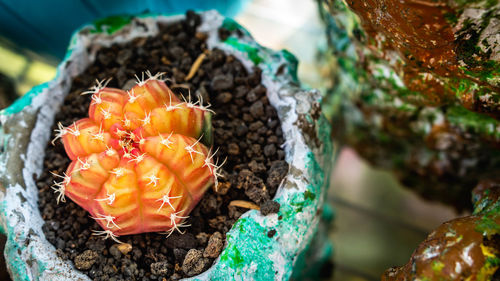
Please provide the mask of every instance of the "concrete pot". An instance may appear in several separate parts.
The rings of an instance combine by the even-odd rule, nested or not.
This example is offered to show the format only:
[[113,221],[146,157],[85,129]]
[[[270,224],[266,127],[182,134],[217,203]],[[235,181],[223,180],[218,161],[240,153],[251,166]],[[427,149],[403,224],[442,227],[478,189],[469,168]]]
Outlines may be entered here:
[[[330,133],[329,125],[319,112],[320,93],[316,91],[302,89],[296,75],[297,59],[286,51],[275,52],[258,45],[243,28],[233,21],[211,11],[202,13],[202,24],[198,30],[208,34],[207,43],[210,49],[217,47],[235,56],[243,62],[249,72],[255,64],[262,68],[262,82],[267,88],[269,101],[276,108],[281,121],[285,140],[286,161],[290,164],[289,172],[280,186],[274,199],[281,204],[280,213],[266,216],[255,210],[247,212],[239,219],[228,233],[224,250],[209,270],[189,280],[286,280],[293,276],[299,278],[303,268],[312,268],[312,262],[330,257],[332,247],[323,239],[313,237],[321,237],[320,222],[327,212],[323,212],[324,197],[328,184],[328,176],[334,153],[329,137]],[[86,26],[75,33],[65,58],[58,68],[56,79],[34,88],[23,97],[1,113],[0,117],[2,122],[1,134],[3,149],[0,158],[0,213],[1,231],[7,235],[5,254],[8,268],[13,280],[91,280],[87,276],[75,269],[70,261],[61,259],[56,255],[54,246],[45,239],[42,229],[43,222],[37,204],[37,189],[33,178],[43,169],[44,149],[49,139],[54,117],[70,87],[72,79],[86,68],[95,58],[95,50],[100,47],[131,40],[136,37],[155,35],[158,31],[156,23],[178,21],[182,16],[169,17],[157,15],[137,17],[124,25],[116,26],[114,21],[101,21],[109,26],[106,30],[116,30],[111,34],[104,32],[102,26]],[[240,29],[244,35],[240,38],[230,37],[223,42],[218,39],[217,30],[222,26],[230,30]],[[272,239],[267,236],[269,229],[274,229],[278,232]]]

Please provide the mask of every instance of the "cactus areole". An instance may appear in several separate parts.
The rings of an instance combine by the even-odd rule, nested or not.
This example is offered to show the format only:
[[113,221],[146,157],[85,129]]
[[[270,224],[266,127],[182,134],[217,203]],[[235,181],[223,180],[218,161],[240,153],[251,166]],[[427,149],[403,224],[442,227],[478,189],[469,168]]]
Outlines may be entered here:
[[205,145],[210,145],[211,133],[211,111],[200,102],[193,103],[189,100],[180,101],[163,81],[159,80],[159,75],[149,76],[148,80],[140,80],[133,88],[128,91],[106,87],[106,83],[102,82],[84,94],[91,94],[92,101],[89,107],[89,117],[77,121],[68,127],[58,126],[56,139],[61,138],[67,155],[72,161],[64,175],[58,175],[63,180],[52,187],[59,195],[57,201],[65,201],[65,195],[89,212],[104,230],[94,232],[114,238],[119,235],[166,231],[168,235],[186,225],[185,220],[208,188],[217,182],[217,165],[213,162],[214,153]]

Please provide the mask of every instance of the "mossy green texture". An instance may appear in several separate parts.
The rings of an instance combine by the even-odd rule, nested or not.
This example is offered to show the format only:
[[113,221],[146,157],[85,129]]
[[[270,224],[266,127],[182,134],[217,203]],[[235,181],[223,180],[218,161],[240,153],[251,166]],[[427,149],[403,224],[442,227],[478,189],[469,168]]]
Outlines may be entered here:
[[467,131],[477,134],[484,135],[488,137],[492,137],[494,139],[500,140],[500,121],[486,115],[476,113],[466,109],[460,106],[454,106],[447,109],[447,114],[446,112],[447,119],[450,123]]
[[474,203],[475,207],[474,210],[473,215],[480,217],[476,224],[475,229],[476,231],[481,233],[485,236],[491,237],[492,235],[500,233],[500,224],[498,223],[500,216],[500,198],[493,198],[493,201],[489,196],[489,190],[484,191],[483,199],[479,200]]
[[[422,93],[410,91],[402,82],[398,74],[386,62],[362,52],[354,52],[353,49],[356,44],[353,40],[353,33],[362,34],[359,18],[347,7],[343,1],[331,0],[330,5],[338,14],[334,14],[335,20],[328,19],[327,26],[329,37],[329,43],[336,52],[335,63],[341,73],[334,86],[327,94],[327,116],[331,117],[340,114],[341,106],[337,103],[352,99],[361,98],[366,104],[381,105],[388,108],[416,112],[422,107],[414,104],[415,98],[427,102]],[[456,118],[457,107],[462,107],[461,113],[465,113],[463,105],[453,104],[454,108],[450,112],[450,117],[462,124],[467,124],[468,128],[475,132],[480,132],[492,136],[499,140],[500,131],[498,126],[499,122],[492,123],[491,119],[484,114],[470,111],[459,118]],[[471,79],[450,77],[445,79],[445,88],[455,93],[458,100],[468,93],[472,89],[477,89],[476,98],[488,96],[495,102],[500,103],[499,93],[492,92],[490,86],[481,86]],[[498,61],[487,60],[478,65],[462,67],[466,74],[483,82],[487,82],[500,78],[500,65]],[[463,54],[464,57],[485,56],[477,46],[477,41],[469,43],[473,46],[464,49],[464,53],[468,49],[471,55]],[[369,62],[373,71],[369,73],[360,65],[360,53],[370,57]],[[481,66],[480,71],[470,70],[470,68]],[[470,2],[454,1],[463,6]],[[490,19],[484,18],[481,23],[487,24]],[[495,15],[490,13],[489,18]]]
[[[500,120],[498,82],[500,78],[500,62],[491,60],[490,52],[478,47],[494,40],[482,40],[479,32],[493,27],[495,12],[483,12],[484,16],[466,25],[457,23],[463,19],[460,13],[447,14],[446,19],[462,29],[455,38],[457,43],[457,71],[447,75],[443,75],[432,69],[418,69],[418,73],[404,75],[406,58],[403,53],[387,51],[386,56],[382,56],[384,44],[366,46],[371,42],[367,36],[360,19],[348,6],[349,1],[337,0],[318,0],[320,11],[327,30],[328,49],[323,52],[322,62],[327,62],[331,87],[326,90],[323,104],[325,115],[335,124],[341,124],[333,128],[338,142],[355,148],[360,155],[376,166],[394,171],[403,184],[430,198],[454,205],[458,209],[470,208],[467,198],[478,180],[493,173],[500,162]],[[436,1],[442,3],[455,3],[460,7],[471,8],[471,1]],[[487,1],[478,1],[476,13],[480,13]],[[484,164],[467,166],[466,161]],[[385,1],[375,1],[371,8]],[[380,17],[385,16],[380,5]],[[479,31],[473,34],[474,29]]]

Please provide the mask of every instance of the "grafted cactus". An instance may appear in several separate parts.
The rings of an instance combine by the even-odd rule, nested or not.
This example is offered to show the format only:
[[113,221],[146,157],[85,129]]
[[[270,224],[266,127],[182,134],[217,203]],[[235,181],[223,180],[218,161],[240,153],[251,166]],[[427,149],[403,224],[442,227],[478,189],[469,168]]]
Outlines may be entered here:
[[96,233],[103,234],[116,240],[115,236],[140,233],[165,231],[169,234],[183,226],[187,226],[184,221],[207,189],[217,181],[217,166],[213,160],[214,154],[203,144],[211,141],[211,111],[200,102],[180,101],[157,75],[139,81],[132,89],[127,92],[119,89],[107,88],[105,83],[100,83],[87,93],[92,94],[92,101],[89,110],[89,117],[79,120],[66,128],[59,124],[56,139],[61,138],[67,154],[72,161],[62,179],[52,188],[58,192],[58,201],[64,201],[66,196],[88,211],[104,230]]

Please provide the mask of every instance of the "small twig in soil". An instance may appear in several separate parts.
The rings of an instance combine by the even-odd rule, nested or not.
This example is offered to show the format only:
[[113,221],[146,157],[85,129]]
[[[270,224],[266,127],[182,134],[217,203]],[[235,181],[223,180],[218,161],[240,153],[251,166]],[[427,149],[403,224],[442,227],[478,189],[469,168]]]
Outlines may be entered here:
[[233,206],[240,207],[248,209],[260,210],[260,207],[257,205],[251,202],[242,200],[234,200],[229,203],[229,206]]
[[192,65],[189,71],[187,77],[186,75],[185,81],[189,81],[192,77],[193,78],[197,71],[201,65],[206,56],[206,54],[205,53],[201,53]]

